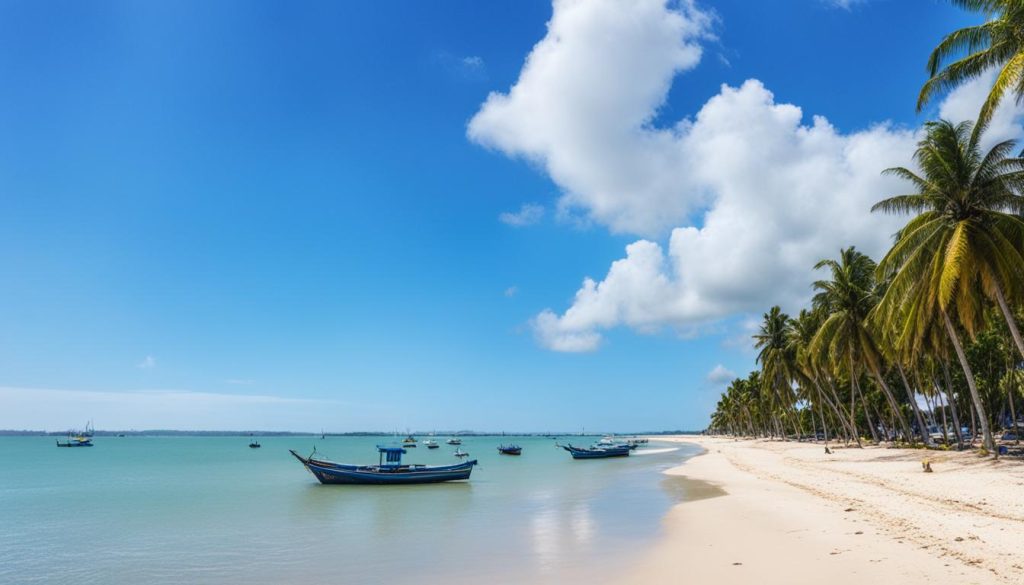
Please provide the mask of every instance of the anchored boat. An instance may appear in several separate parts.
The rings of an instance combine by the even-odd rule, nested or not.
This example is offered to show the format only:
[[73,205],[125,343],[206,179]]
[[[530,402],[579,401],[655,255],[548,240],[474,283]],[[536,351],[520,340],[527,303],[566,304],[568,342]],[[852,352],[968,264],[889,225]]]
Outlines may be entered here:
[[581,448],[570,445],[560,445],[572,455],[573,459],[593,459],[602,458],[621,457],[628,456],[631,450],[629,446],[624,445],[602,446],[596,446],[589,448]]
[[512,455],[516,456],[521,455],[522,450],[521,446],[513,444],[507,445],[502,444],[498,448],[499,454],[506,455]]
[[66,442],[57,441],[57,447],[89,447],[93,446],[91,437],[80,435],[75,435],[69,434]]
[[56,441],[58,447],[93,447],[92,438],[94,434],[94,430],[89,421],[83,431],[68,431],[67,440],[63,443],[59,440]]
[[374,485],[435,483],[468,479],[477,460],[470,460],[453,465],[439,466],[431,466],[412,464],[403,464],[401,460],[406,451],[403,447],[378,446],[379,460],[378,465],[360,465],[342,464],[314,458],[312,453],[309,457],[304,457],[290,449],[291,454],[297,459],[323,484],[363,484]]

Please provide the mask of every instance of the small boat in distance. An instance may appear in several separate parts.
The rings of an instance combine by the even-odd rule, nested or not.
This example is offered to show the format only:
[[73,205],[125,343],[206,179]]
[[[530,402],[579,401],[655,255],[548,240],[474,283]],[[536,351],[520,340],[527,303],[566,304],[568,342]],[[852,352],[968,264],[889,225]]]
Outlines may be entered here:
[[439,445],[436,440],[428,439],[423,441],[423,444],[429,449],[435,449],[439,448]]
[[394,485],[400,485],[443,482],[469,479],[473,467],[477,464],[476,460],[465,461],[454,465],[436,466],[405,464],[401,462],[402,455],[406,453],[404,447],[388,447],[378,445],[379,461],[377,465],[359,465],[341,464],[314,458],[315,452],[308,457],[303,457],[290,449],[290,453],[298,460],[323,484]]
[[86,424],[85,430],[79,431],[69,430],[66,441],[62,443],[59,439],[56,442],[58,447],[93,447],[92,438],[94,434],[94,430],[91,426],[91,421]]
[[462,440],[460,438],[454,437],[449,439],[445,442],[449,445],[460,445],[462,444]]
[[522,450],[521,446],[515,444],[505,445],[503,444],[498,447],[499,454],[506,455],[512,455],[517,456],[521,455]]
[[462,451],[461,448],[457,448],[455,452],[453,453],[455,457],[460,458],[468,457],[470,453]]
[[58,439],[56,442],[58,447],[89,447],[93,446],[92,439],[89,437],[81,435],[74,435],[70,432],[66,442],[62,442]]
[[250,441],[249,448],[261,448],[261,446],[259,442],[255,440],[251,442]]
[[406,438],[402,442],[402,446],[406,448],[413,448],[417,447],[417,440],[412,434],[408,434]]
[[602,446],[596,446],[589,448],[581,448],[570,445],[559,445],[564,449],[570,453],[574,459],[593,459],[602,458],[621,457],[628,456],[631,450],[629,446],[624,445]]

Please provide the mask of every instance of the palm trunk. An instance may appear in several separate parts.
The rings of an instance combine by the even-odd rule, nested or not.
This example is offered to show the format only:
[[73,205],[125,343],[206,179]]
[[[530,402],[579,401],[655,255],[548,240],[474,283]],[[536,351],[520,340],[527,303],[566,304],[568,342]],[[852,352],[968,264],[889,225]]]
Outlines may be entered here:
[[896,364],[913,411],[915,415],[923,442],[927,445],[931,444],[930,437],[926,431],[926,427],[918,404],[917,403],[916,396],[909,384],[906,375],[901,365],[897,360]]
[[940,404],[942,421],[942,428],[943,440],[948,447],[949,442],[947,416],[945,407],[941,406],[941,395],[936,395],[936,401]]
[[984,445],[998,457],[998,455],[988,422],[985,409],[977,389],[974,376],[954,326],[945,310],[941,310],[948,334],[963,368],[974,405],[977,412],[983,436]]
[[1015,380],[1011,376],[1007,389],[1012,422],[1012,426],[1015,440],[1015,444],[1019,444],[1019,436],[1017,428],[1017,417],[1015,412],[1014,393],[1013,383]]
[[[817,379],[815,376],[812,380],[819,395],[822,399],[831,409],[844,429],[844,434],[847,434],[847,439],[849,439],[849,434],[852,433],[853,437],[856,438],[856,430],[852,428],[847,428],[847,422],[844,415],[840,411],[839,409],[825,393]],[[832,388],[833,394],[834,392],[834,388]]]
[[863,411],[874,443],[879,444],[877,424],[871,418],[867,401],[865,396],[861,390],[858,382],[857,382],[855,376],[854,388],[859,396],[861,401]]
[[852,438],[857,444],[858,448],[863,448],[863,446],[856,428],[852,407],[849,413],[842,413],[844,406],[832,381],[831,378],[826,377],[825,380],[829,388],[829,390],[835,402],[835,409],[841,423],[846,427]]
[[827,449],[829,439],[829,434],[826,413],[823,406],[821,407],[820,416],[822,424],[822,428],[824,436],[825,445]]
[[995,295],[1002,313],[1007,323],[1013,338],[1022,358],[1024,358],[1024,342],[1018,329],[1015,318],[1006,301],[1001,287],[998,282],[993,279],[994,289]]
[[963,449],[963,436],[957,408],[955,395],[953,393],[953,387],[949,370],[948,363],[944,360],[940,360],[942,364],[943,372],[946,385],[945,393],[946,401],[949,407],[952,416],[958,443],[958,449]]
[[868,358],[869,369],[871,370],[883,392],[892,410],[895,420],[899,425],[904,433],[906,440],[913,444],[915,441],[909,425],[902,414],[892,393],[876,365]]

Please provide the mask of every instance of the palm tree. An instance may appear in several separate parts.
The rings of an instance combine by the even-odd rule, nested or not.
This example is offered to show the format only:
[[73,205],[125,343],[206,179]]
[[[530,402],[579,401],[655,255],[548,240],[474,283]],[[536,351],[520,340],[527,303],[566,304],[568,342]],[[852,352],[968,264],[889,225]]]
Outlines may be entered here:
[[879,309],[880,321],[893,332],[894,342],[910,355],[920,355],[940,320],[964,369],[988,448],[993,446],[984,409],[958,333],[957,324],[973,339],[983,320],[983,298],[996,301],[1020,353],[1024,357],[1024,345],[1007,298],[1018,300],[1024,285],[1024,224],[1019,215],[1024,209],[1024,159],[1008,156],[1015,147],[1014,141],[999,142],[983,155],[978,145],[979,136],[968,122],[957,124],[942,120],[925,124],[925,135],[914,155],[923,177],[901,166],[884,172],[904,178],[915,186],[917,193],[891,197],[873,205],[872,211],[917,214],[897,233],[896,242],[878,267],[879,273],[893,276]]
[[[789,351],[792,352],[801,384],[808,384],[814,388],[823,403],[833,412],[843,429],[848,441],[852,437],[860,447],[860,440],[855,428],[851,423],[852,417],[842,412],[843,405],[834,391],[834,387],[829,383],[831,395],[827,394],[822,386],[823,373],[818,358],[810,349],[811,343],[821,324],[821,312],[802,309],[796,318],[791,319],[788,329],[787,344]],[[823,411],[821,415],[823,420],[827,417]]]
[[877,302],[877,287],[874,279],[875,263],[868,257],[851,247],[841,251],[839,260],[825,259],[816,264],[815,269],[828,268],[832,279],[815,281],[813,288],[818,291],[813,300],[814,306],[826,312],[827,316],[811,343],[811,350],[816,353],[826,353],[834,364],[840,364],[845,360],[848,366],[852,385],[856,388],[859,368],[863,366],[873,375],[907,440],[914,440],[910,428],[882,373],[882,356],[865,320]]
[[946,36],[930,55],[927,66],[930,78],[921,89],[917,104],[918,112],[936,95],[948,91],[956,86],[979,76],[989,69],[998,68],[999,72],[979,115],[978,123],[979,131],[988,124],[996,108],[1007,91],[1012,90],[1018,102],[1024,99],[1024,31],[1024,4],[1018,0],[950,0],[956,5],[968,10],[983,13],[988,20],[983,24],[964,28],[953,32]]
[[[983,156],[978,145],[980,136],[974,133],[969,122],[957,123],[942,120],[925,124],[925,136],[919,143],[915,158],[923,173],[922,177],[902,166],[884,171],[911,181],[919,193],[891,197],[875,204],[871,211],[918,214],[902,229],[890,254],[893,258],[922,263],[936,261],[941,306],[945,310],[956,294],[958,309],[967,320],[962,323],[972,335],[981,320],[980,308],[972,293],[973,286],[998,305],[1020,354],[1024,358],[1024,343],[1007,297],[1016,303],[1024,291],[1024,257],[1021,252],[1024,241],[1024,223],[1020,216],[1024,211],[1024,158],[1009,156],[1017,142],[1009,140],[995,145]],[[926,248],[942,256],[914,254]],[[882,260],[887,268],[894,262]]]
[[785,418],[792,414],[795,421],[793,425],[798,437],[802,436],[802,429],[799,425],[799,417],[795,412],[795,400],[792,387],[794,364],[794,356],[787,343],[789,320],[789,316],[781,311],[780,307],[774,305],[764,316],[759,332],[753,336],[756,348],[760,349],[757,360],[762,366],[764,384],[773,391]]

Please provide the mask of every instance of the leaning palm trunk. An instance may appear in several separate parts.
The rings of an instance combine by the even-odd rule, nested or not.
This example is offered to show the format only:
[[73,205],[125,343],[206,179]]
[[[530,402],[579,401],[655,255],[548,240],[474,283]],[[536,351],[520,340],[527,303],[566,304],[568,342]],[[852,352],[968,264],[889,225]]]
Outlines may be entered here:
[[948,428],[947,415],[945,407],[941,407],[941,396],[936,394],[936,401],[940,406],[941,410],[942,424],[942,433],[944,442],[948,447],[949,439],[947,430]]
[[[836,416],[846,435],[847,442],[849,442],[850,436],[857,440],[858,446],[860,446],[860,441],[855,428],[848,426],[848,422],[843,414],[834,402],[829,398],[821,387],[815,376],[812,380],[819,395],[822,399],[830,408]],[[834,394],[834,387],[830,388]]]
[[872,419],[869,410],[869,406],[865,396],[860,387],[859,382],[854,381],[854,388],[861,401],[862,409],[870,431],[874,444],[880,444],[878,433],[877,424]]
[[1015,318],[1007,303],[1002,290],[998,282],[994,282],[994,291],[998,304],[1010,330],[1011,334],[1018,349],[1023,359],[1024,357],[1024,342],[1018,329]]
[[964,371],[975,409],[977,413],[982,432],[984,445],[998,457],[998,454],[988,422],[985,409],[977,389],[974,376],[954,326],[945,310],[941,311],[947,331]]
[[834,384],[830,378],[826,376],[825,380],[828,386],[832,398],[835,402],[834,408],[837,416],[842,424],[846,427],[852,438],[856,441],[858,448],[863,448],[860,437],[857,431],[852,406],[849,412],[844,412],[845,407],[840,398]]
[[[879,444],[876,426],[872,421],[869,413],[866,400],[860,389],[859,384],[858,377],[855,371],[852,347],[849,354],[851,389],[851,394],[859,395],[861,400],[864,414],[874,443]],[[853,410],[853,396],[851,396],[851,417]]]
[[1020,439],[1019,434],[1016,414],[1015,410],[1014,391],[1014,384],[1016,376],[1011,374],[1010,378],[1007,385],[1007,391],[1011,416],[1015,444],[1019,444]]
[[926,428],[915,394],[909,384],[906,375],[901,365],[897,360],[896,364],[899,372],[912,409],[915,415],[921,437],[924,443],[927,445],[931,444],[930,437],[926,431]]
[[898,422],[908,442],[914,443],[914,439],[908,423],[906,422],[890,389],[885,381],[876,365],[868,360],[869,367],[882,390],[892,410],[895,421]]
[[963,449],[964,440],[955,397],[953,394],[953,387],[948,364],[945,360],[941,360],[943,375],[946,385],[944,392],[946,402],[949,407],[951,416],[952,416],[958,443],[958,449]]

